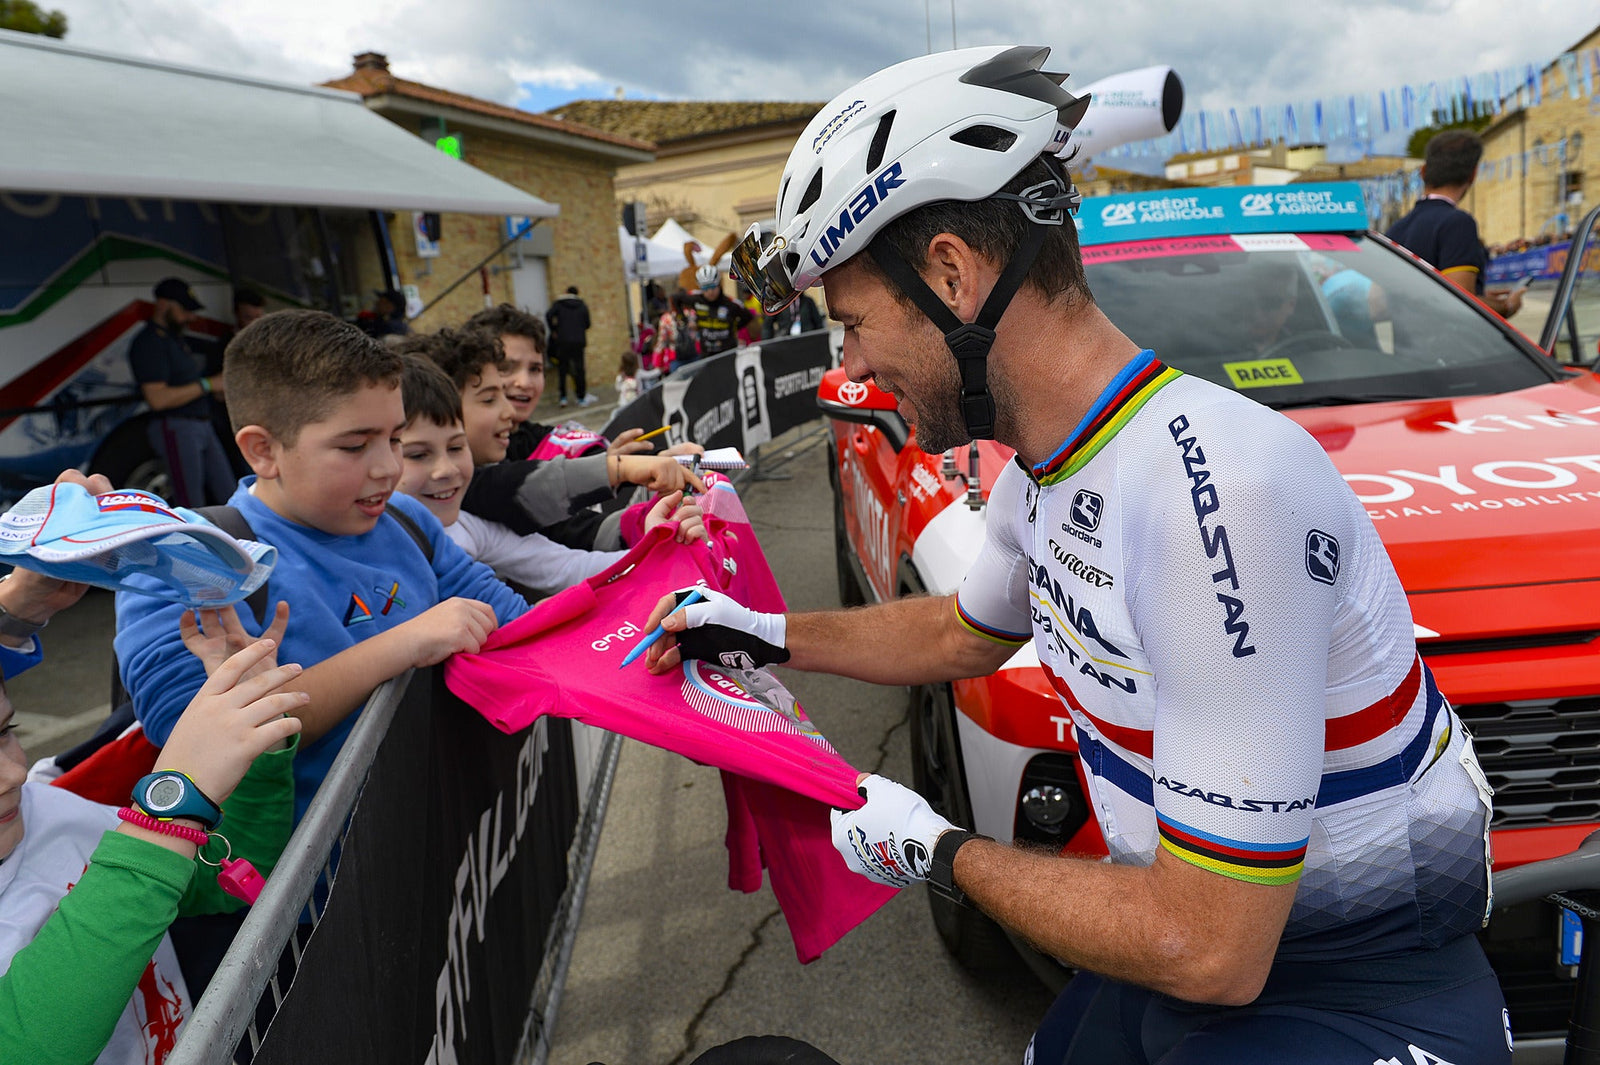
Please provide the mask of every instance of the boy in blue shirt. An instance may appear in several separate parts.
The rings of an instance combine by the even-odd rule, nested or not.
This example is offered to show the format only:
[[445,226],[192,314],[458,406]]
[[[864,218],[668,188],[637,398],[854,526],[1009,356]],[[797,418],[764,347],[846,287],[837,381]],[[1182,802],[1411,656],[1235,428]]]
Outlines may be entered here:
[[[278,548],[278,563],[268,584],[270,615],[281,600],[291,605],[293,620],[282,643],[281,658],[307,667],[286,689],[308,692],[312,700],[298,712],[304,727],[295,765],[296,821],[301,817],[354,723],[355,712],[377,685],[409,668],[429,667],[460,651],[476,651],[494,628],[526,611],[528,604],[451,541],[425,506],[395,492],[400,477],[399,434],[404,425],[400,356],[345,322],[319,311],[285,311],[266,316],[239,333],[225,353],[230,416],[241,452],[255,473],[242,479],[229,504],[240,511],[259,540]],[[183,607],[144,596],[118,593],[116,645],[123,680],[150,741],[163,745],[179,713],[205,681],[204,668],[183,646],[176,623]],[[433,548],[431,562],[403,521],[419,530]],[[240,619],[253,636],[261,627],[248,610]]]

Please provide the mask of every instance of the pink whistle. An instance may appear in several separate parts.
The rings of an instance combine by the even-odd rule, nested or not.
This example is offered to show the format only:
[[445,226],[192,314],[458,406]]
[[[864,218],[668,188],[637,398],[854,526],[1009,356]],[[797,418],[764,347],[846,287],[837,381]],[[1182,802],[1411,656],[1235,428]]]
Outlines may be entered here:
[[218,883],[227,894],[253,905],[259,897],[266,883],[265,879],[247,859],[224,859],[217,877]]

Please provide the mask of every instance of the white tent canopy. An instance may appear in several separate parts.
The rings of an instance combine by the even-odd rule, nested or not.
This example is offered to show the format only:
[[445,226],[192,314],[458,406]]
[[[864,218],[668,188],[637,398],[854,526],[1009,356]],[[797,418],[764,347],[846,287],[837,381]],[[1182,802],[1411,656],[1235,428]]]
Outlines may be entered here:
[[[673,218],[669,217],[650,239],[656,244],[674,248],[678,265],[675,274],[689,264],[683,253],[684,244],[692,242],[697,246],[694,255],[695,266],[704,265],[710,261],[711,253],[716,249],[708,246],[690,233]],[[726,274],[731,269],[731,253],[723,255],[716,265]]]
[[553,217],[559,208],[452,158],[371,111],[355,95],[157,63],[68,45],[37,36],[0,30],[0,190],[97,196],[121,196],[370,209],[443,211]]
[[681,248],[660,243],[652,239],[643,240],[646,257],[642,262],[638,256],[638,241],[620,225],[618,231],[619,246],[625,270],[629,280],[647,280],[664,277],[676,277],[686,264]]
[[684,243],[692,242],[697,245],[695,265],[702,265],[708,260],[711,249],[691,234],[673,218],[668,218],[657,231],[651,239],[660,244],[676,249],[681,268],[687,264],[682,251]]

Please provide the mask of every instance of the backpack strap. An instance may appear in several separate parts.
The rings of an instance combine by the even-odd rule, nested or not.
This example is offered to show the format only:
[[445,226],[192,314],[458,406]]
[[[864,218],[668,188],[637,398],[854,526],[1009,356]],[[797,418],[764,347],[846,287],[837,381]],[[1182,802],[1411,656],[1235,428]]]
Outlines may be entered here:
[[434,558],[434,547],[427,535],[412,517],[399,508],[391,506],[386,508],[386,512],[402,527],[418,546],[426,560],[431,564]]
[[[244,515],[236,508],[229,505],[216,505],[194,509],[201,515],[236,539],[255,540],[256,536]],[[269,598],[269,582],[265,581],[245,600],[259,626],[264,626]]]
[[[228,504],[195,508],[197,512],[236,539],[255,540],[256,536],[242,512]],[[414,541],[430,565],[434,556],[433,544],[423,530],[410,515],[395,507],[390,507],[385,510]],[[245,600],[259,626],[264,625],[269,601],[269,582],[265,582]]]

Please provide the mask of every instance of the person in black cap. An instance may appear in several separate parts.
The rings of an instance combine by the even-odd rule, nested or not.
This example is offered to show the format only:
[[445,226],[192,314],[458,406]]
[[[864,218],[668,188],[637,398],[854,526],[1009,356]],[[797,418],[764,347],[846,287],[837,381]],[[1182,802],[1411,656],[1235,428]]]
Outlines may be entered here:
[[133,338],[128,353],[134,378],[154,415],[148,425],[149,442],[170,468],[172,484],[167,501],[181,506],[196,507],[228,499],[237,481],[212,423],[212,396],[224,392],[223,375],[203,375],[201,359],[188,349],[183,333],[202,306],[186,282],[178,278],[166,278],[154,287],[155,302],[148,324]]
[[372,310],[359,315],[357,324],[363,331],[376,338],[392,335],[407,335],[410,331],[405,315],[406,299],[403,293],[395,289],[374,291],[375,300]]

